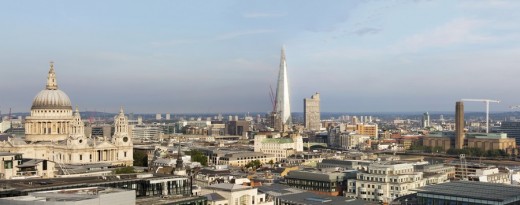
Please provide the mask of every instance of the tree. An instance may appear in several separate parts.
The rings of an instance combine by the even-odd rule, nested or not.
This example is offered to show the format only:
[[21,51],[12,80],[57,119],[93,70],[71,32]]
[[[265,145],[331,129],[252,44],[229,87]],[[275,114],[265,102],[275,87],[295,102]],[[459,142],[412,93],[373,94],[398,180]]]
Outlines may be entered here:
[[247,168],[251,168],[255,169],[259,168],[262,164],[259,160],[256,160],[252,161],[246,164],[245,167]]
[[271,169],[273,166],[274,162],[275,161],[271,160],[267,163],[271,165]]
[[135,173],[134,167],[121,167],[123,168],[119,168],[114,170],[115,174],[122,174]]
[[201,152],[197,150],[192,150],[188,152],[185,153],[188,154],[191,156],[191,160],[194,162],[199,162],[201,165],[206,166],[207,166],[208,162],[207,161],[207,157]]
[[133,160],[134,160],[133,164],[134,166],[138,166],[147,167],[148,165],[148,157],[146,153],[142,151],[135,151],[133,155]]

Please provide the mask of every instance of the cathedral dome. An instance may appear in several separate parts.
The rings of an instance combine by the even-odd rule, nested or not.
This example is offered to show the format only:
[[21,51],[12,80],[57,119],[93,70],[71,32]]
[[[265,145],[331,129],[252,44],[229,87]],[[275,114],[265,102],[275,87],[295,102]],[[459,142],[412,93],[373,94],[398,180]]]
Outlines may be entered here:
[[34,99],[31,109],[68,109],[72,110],[71,102],[68,96],[62,91],[58,89],[53,63],[51,62],[50,68],[47,80],[46,89],[39,92]]
[[32,105],[31,109],[72,109],[71,103],[69,98],[66,93],[62,91],[57,89],[55,90],[50,90],[46,89],[39,92],[34,99]]

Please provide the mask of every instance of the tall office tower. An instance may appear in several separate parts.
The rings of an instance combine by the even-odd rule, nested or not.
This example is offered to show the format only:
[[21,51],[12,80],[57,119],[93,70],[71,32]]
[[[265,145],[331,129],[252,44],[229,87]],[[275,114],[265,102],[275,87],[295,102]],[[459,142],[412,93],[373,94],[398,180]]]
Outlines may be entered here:
[[364,120],[364,116],[360,116],[360,122],[362,123],[366,122]]
[[282,47],[281,54],[281,58],[277,85],[275,107],[275,114],[277,115],[276,119],[275,128],[276,130],[281,131],[285,130],[284,126],[288,126],[292,125],[291,115],[290,102],[289,87],[287,75],[287,66],[285,54],[285,48]]
[[170,120],[171,118],[169,117],[171,117],[170,114],[171,113],[167,113],[165,116],[166,121],[167,120]]
[[358,118],[355,116],[353,116],[352,119],[352,124],[358,124],[359,122],[358,123]]
[[310,130],[318,130],[321,128],[320,113],[320,100],[319,93],[315,93],[315,94],[310,97],[312,98],[305,98],[304,101],[304,122],[305,128],[309,129]]
[[430,127],[430,116],[428,112],[424,113],[423,114],[422,119],[422,123],[421,123],[423,128]]
[[156,114],[156,120],[161,120],[162,118],[161,114]]
[[497,131],[503,133],[507,133],[507,136],[513,138],[515,138],[517,146],[518,145],[520,145],[520,121],[506,121],[502,122],[500,127],[495,129]]
[[138,125],[142,125],[143,123],[143,117],[142,116],[138,116]]
[[458,149],[462,149],[464,145],[464,105],[462,101],[457,101],[456,104],[455,123],[455,132],[456,136],[455,143],[455,148]]

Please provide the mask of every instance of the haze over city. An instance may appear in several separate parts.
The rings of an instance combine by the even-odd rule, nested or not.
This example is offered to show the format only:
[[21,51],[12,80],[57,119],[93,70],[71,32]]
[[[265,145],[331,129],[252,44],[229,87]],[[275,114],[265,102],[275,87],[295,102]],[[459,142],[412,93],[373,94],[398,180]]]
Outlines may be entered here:
[[[266,112],[272,109],[269,95],[270,85],[275,89],[282,45],[286,48],[292,111],[301,113],[303,104],[302,100],[316,92],[321,93],[321,108],[323,112],[393,112],[454,111],[454,101],[464,98],[488,98],[501,100],[501,104],[492,104],[492,111],[509,111],[509,105],[520,104],[517,80],[520,49],[519,2],[510,1],[395,1],[205,1],[101,2],[33,1],[29,2],[9,1],[0,5],[1,44],[0,67],[2,78],[0,109],[5,113],[10,106],[14,112],[28,112],[33,98],[45,85],[49,61],[54,60],[59,87],[69,95],[73,104],[84,110],[116,112],[121,105],[129,112],[153,113]],[[466,103],[466,111],[483,111],[482,103]]]

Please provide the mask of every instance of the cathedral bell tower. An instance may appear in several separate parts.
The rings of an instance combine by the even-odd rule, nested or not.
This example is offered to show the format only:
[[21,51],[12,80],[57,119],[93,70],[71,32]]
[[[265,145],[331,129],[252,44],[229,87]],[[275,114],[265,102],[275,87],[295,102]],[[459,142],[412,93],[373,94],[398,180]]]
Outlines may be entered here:
[[128,146],[132,145],[132,142],[129,136],[129,131],[128,120],[124,113],[124,111],[122,107],[121,106],[120,112],[114,119],[114,125],[115,131],[112,140],[114,144],[122,146]]
[[73,118],[70,124],[70,133],[68,138],[67,143],[70,146],[80,146],[82,147],[87,146],[86,138],[84,132],[84,124],[81,118],[80,113],[78,108],[77,106],[73,115]]

